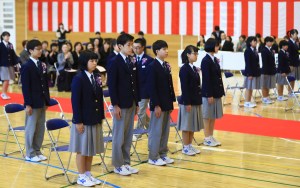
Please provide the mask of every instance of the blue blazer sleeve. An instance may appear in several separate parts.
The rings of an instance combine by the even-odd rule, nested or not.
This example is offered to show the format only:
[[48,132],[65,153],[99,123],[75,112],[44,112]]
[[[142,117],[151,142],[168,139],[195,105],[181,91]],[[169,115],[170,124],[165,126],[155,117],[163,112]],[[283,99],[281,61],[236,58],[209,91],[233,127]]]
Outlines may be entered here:
[[209,97],[207,98],[212,97],[213,97],[213,88],[211,84],[207,84],[212,82],[210,80],[212,75],[211,74],[210,68],[210,64],[206,57],[202,60],[201,67],[202,77],[202,81],[203,85],[202,86],[202,90],[204,94],[204,96]]
[[24,100],[24,104],[25,106],[29,105],[27,106],[32,106],[32,99],[30,95],[30,89],[31,91],[30,84],[31,86],[30,81],[31,83],[30,76],[30,66],[29,68],[28,64],[23,64],[21,68],[21,77],[22,89]]
[[149,67],[148,72],[149,70],[148,79],[147,77],[148,81],[147,80],[148,84],[148,92],[150,95],[151,101],[154,107],[155,106],[160,106],[159,98],[157,92],[157,83],[156,78],[157,78],[155,74],[155,66],[154,62],[150,64]]
[[181,66],[183,67],[181,68],[179,74],[181,86],[182,94],[181,98],[185,105],[191,105],[191,97],[189,92],[189,88],[188,86],[190,83],[190,77],[188,73],[188,71],[185,66]]
[[119,105],[119,99],[117,95],[118,93],[118,62],[116,61],[111,61],[111,62],[109,70],[109,93],[112,105],[115,106],[115,105]]
[[82,107],[81,101],[82,99],[82,81],[80,77],[76,76],[75,76],[72,81],[71,88],[71,99],[73,111],[73,118],[72,122],[75,124],[83,123],[82,116],[82,111],[81,113]]
[[249,53],[251,53],[247,48],[244,53],[245,65],[245,72],[248,74],[245,76],[252,76],[253,74],[251,67],[251,54]]

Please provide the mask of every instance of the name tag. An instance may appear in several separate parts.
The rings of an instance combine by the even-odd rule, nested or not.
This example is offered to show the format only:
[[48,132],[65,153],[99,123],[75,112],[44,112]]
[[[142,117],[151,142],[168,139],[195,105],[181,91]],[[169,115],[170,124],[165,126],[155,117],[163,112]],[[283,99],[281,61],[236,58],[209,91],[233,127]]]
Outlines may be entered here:
[[134,67],[133,70],[136,70],[136,67]]
[[143,65],[142,68],[145,68],[145,65]]

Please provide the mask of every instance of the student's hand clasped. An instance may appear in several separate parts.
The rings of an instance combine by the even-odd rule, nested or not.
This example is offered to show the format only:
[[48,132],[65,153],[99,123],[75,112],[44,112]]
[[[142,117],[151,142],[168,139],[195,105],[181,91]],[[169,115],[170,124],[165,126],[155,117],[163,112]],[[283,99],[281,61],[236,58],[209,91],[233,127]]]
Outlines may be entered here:
[[189,112],[187,113],[191,112],[191,105],[187,105],[186,108],[186,112]]
[[249,76],[248,79],[251,80],[254,78],[251,76]]
[[161,114],[161,110],[160,106],[156,106],[154,111],[156,118],[160,118]]
[[84,132],[84,127],[83,123],[79,123],[81,124],[76,124],[76,128],[80,135],[81,134]]
[[114,114],[117,120],[120,120],[121,118],[121,108],[120,110],[119,106],[115,105],[117,106],[114,106]]
[[213,97],[209,97],[208,99],[208,103],[211,104],[215,103],[214,102],[214,98]]

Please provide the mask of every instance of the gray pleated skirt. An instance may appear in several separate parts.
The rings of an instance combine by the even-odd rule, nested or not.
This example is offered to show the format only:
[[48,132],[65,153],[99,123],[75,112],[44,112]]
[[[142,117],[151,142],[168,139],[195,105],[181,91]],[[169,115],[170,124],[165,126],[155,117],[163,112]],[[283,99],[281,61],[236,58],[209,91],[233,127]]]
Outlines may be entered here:
[[244,85],[245,89],[251,89],[249,90],[257,89],[261,89],[260,82],[261,82],[260,80],[260,76],[258,77],[251,77],[254,79],[250,80],[249,81],[248,77],[244,77]]
[[261,77],[261,88],[272,89],[276,87],[276,82],[275,75],[266,75],[262,74]]
[[213,104],[209,104],[208,102],[208,98],[204,97],[202,99],[202,106],[203,118],[206,119],[217,119],[222,117],[223,115],[223,109],[222,102],[221,98],[214,98],[214,102]]
[[276,76],[276,83],[280,85],[287,85],[288,84],[286,80],[286,76],[282,76],[281,73],[277,73]]
[[191,111],[190,112],[186,112],[186,106],[184,105],[179,105],[178,119],[177,123],[177,127],[179,130],[186,131],[197,132],[204,128],[201,105],[192,105]]
[[290,75],[295,77],[296,80],[300,80],[300,66],[296,67],[293,67],[291,72]]
[[77,127],[74,123],[71,128],[71,132],[69,150],[71,152],[81,153],[81,155],[86,156],[94,156],[97,154],[103,153],[104,151],[104,145],[103,138],[102,125],[100,124],[89,126],[84,125],[84,132],[81,134],[79,134],[76,128]]
[[14,67],[12,66],[4,67],[6,66],[1,66],[0,69],[0,80],[14,80],[15,78],[15,74]]

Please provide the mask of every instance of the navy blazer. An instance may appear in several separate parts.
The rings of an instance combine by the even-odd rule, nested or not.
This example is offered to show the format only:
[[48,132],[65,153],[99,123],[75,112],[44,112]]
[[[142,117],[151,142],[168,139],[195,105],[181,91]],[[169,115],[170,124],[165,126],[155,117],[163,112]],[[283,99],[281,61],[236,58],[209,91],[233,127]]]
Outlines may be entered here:
[[16,54],[14,49],[13,48],[12,44],[9,41],[8,44],[10,47],[11,48],[7,48],[3,42],[1,42],[0,45],[0,66],[8,67],[9,66],[13,66],[17,64],[19,60],[18,56]]
[[30,59],[26,62],[26,63],[22,64],[21,71],[21,75],[22,89],[24,100],[24,106],[28,105],[32,107],[33,108],[43,108],[45,105],[48,106],[50,101],[50,97],[48,83],[47,74],[47,70],[42,70],[42,67],[38,68],[34,62]]
[[298,49],[299,51],[299,47],[295,44],[297,43],[293,43],[293,42],[290,38],[289,42],[289,46],[288,49],[290,61],[290,66],[297,67],[300,65],[299,54]]
[[107,58],[107,63],[106,68],[105,66],[107,73],[109,69],[110,68],[112,59],[116,57],[117,55],[113,52],[111,52]]
[[259,77],[261,74],[260,66],[259,62],[259,58],[258,54],[257,54],[249,47],[248,46],[244,53],[245,65],[245,76],[250,77],[248,76]]
[[192,67],[187,63],[185,63],[181,68],[179,72],[179,74],[181,86],[182,95],[180,99],[179,104],[188,105],[201,105],[202,103],[201,86],[200,81],[200,77],[199,73],[194,71]]
[[175,102],[176,101],[175,96],[171,72],[169,70],[165,70],[158,60],[156,58],[149,66],[149,73],[147,79],[147,86],[150,97],[150,110],[154,112],[155,106],[160,106],[161,110],[164,111],[168,111],[173,110],[173,102]]
[[207,98],[209,97],[220,98],[225,95],[224,88],[222,80],[221,71],[220,66],[217,61],[215,57],[214,60],[214,62],[208,54],[202,59],[201,65],[202,77],[202,96]]
[[85,125],[93,125],[100,124],[104,118],[103,95],[102,88],[100,84],[97,80],[100,76],[94,73],[96,84],[96,90],[94,90],[91,82],[87,75],[84,71],[81,71],[73,78],[71,86],[71,100],[72,104],[73,114],[72,122],[75,124],[83,123]]
[[262,69],[261,73],[265,75],[275,75],[276,73],[275,57],[273,51],[270,51],[267,47],[263,47],[265,48],[262,48],[261,54],[262,60]]
[[278,54],[278,65],[277,72],[280,73],[285,73],[287,74],[291,72],[289,65],[289,57],[287,53],[288,52],[283,52],[281,49]]
[[147,90],[147,84],[148,66],[154,59],[153,58],[149,56],[144,53],[141,60],[138,62],[137,63],[138,75],[139,81],[138,83],[139,87],[139,91],[141,99],[148,99],[150,98],[149,94]]
[[110,63],[111,63],[110,67],[108,71],[108,82],[109,92],[111,100],[113,106],[117,105],[121,108],[128,108],[132,107],[133,103],[135,103],[137,107],[140,100],[138,89],[138,76],[137,72],[136,63],[133,63],[131,67],[129,68],[120,54],[119,54],[114,58],[112,59]]

